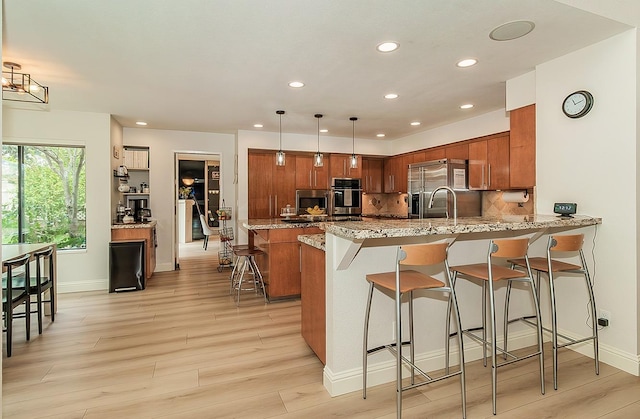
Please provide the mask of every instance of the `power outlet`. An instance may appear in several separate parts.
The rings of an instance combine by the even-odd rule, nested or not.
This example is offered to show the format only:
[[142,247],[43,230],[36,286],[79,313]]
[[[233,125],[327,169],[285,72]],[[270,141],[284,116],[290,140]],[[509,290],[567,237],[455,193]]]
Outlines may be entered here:
[[605,310],[599,310],[598,317],[598,324],[601,326],[606,327],[610,325],[611,319],[611,314],[609,311]]

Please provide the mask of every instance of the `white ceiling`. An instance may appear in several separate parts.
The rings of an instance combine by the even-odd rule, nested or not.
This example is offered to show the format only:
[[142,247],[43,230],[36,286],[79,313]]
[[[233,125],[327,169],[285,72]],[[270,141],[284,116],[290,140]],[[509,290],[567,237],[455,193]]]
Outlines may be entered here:
[[[148,128],[211,132],[231,132],[254,129],[253,123],[264,123],[262,130],[278,131],[277,109],[284,109],[283,131],[316,135],[315,113],[324,113],[320,128],[329,128],[329,135],[352,137],[351,116],[357,116],[356,137],[373,138],[382,131],[389,140],[505,107],[505,81],[534,69],[536,65],[624,31],[629,26],[550,0],[102,0],[3,0],[3,61],[15,61],[38,82],[50,87],[50,104],[44,109],[88,111],[112,114],[124,127],[132,127],[137,120],[148,121]],[[488,34],[495,26],[520,19],[534,21],[536,29],[524,38],[503,42],[490,41]],[[383,55],[374,49],[378,43],[389,40],[400,42],[399,50]],[[472,68],[460,69],[454,63],[471,56],[480,62]],[[294,79],[306,82],[305,88],[294,90],[286,84]],[[401,96],[393,101],[383,99],[384,93],[395,92]],[[459,110],[462,103],[474,103],[473,110]],[[408,125],[414,119],[423,123],[418,128]]]

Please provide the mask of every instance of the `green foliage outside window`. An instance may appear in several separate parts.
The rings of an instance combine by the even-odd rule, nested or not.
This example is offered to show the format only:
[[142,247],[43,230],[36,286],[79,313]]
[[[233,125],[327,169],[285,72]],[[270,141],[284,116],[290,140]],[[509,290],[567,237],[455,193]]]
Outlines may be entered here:
[[[85,149],[81,147],[29,146],[3,144],[2,203],[2,228],[3,244],[20,243],[56,242],[58,249],[86,248],[86,200]],[[21,167],[24,174],[23,188],[21,187],[18,175]],[[22,210],[22,229],[19,225],[20,199],[23,203]],[[23,164],[19,165],[19,147],[23,150]]]

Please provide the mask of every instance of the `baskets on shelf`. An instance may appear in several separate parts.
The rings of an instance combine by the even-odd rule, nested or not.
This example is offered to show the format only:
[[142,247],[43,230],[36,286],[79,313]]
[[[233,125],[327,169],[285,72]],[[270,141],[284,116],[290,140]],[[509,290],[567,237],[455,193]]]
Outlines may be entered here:
[[232,227],[224,227],[219,229],[219,238],[221,242],[231,241],[234,240],[234,232]]
[[221,207],[216,211],[219,220],[230,220],[232,217],[232,208],[230,207]]

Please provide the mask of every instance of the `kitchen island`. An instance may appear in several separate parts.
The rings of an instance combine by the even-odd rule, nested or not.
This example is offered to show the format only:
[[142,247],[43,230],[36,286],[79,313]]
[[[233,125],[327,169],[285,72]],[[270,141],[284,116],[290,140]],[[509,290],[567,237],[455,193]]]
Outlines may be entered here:
[[301,265],[299,235],[322,233],[319,227],[323,224],[319,222],[313,222],[309,219],[302,219],[298,222],[288,222],[281,219],[252,219],[241,223],[248,231],[248,246],[256,246],[265,253],[256,256],[256,261],[265,282],[265,288],[269,301],[299,297],[301,293]]
[[[323,379],[324,386],[332,396],[343,394],[362,389],[362,331],[368,287],[365,274],[395,270],[396,247],[401,244],[422,243],[446,240],[452,243],[449,253],[450,264],[476,263],[486,261],[489,240],[493,238],[525,236],[531,239],[530,253],[543,256],[547,240],[539,240],[543,235],[576,229],[585,234],[585,254],[590,254],[596,225],[601,224],[602,219],[585,216],[565,218],[548,215],[529,215],[492,218],[475,217],[458,219],[457,223],[446,219],[373,220],[369,221],[325,223],[322,227],[325,231],[326,362]],[[417,298],[415,304],[416,332],[416,361],[425,372],[443,367],[444,343],[445,299]],[[378,296],[373,298],[376,309],[371,312],[370,343],[373,347],[393,341],[393,299]],[[481,310],[481,286],[463,280],[457,287],[462,320],[468,325],[475,320],[479,322]],[[391,354],[384,351],[370,357],[369,382],[371,386],[395,380],[395,361]],[[526,289],[514,289],[511,296],[513,316],[528,314],[534,309]],[[510,335],[510,348],[524,347],[535,343],[535,331],[524,326],[518,329],[514,327]],[[465,343],[465,354],[468,361],[481,357],[480,346],[470,341]],[[498,301],[503,299],[504,287],[498,289]],[[451,360],[458,359],[454,352]]]

